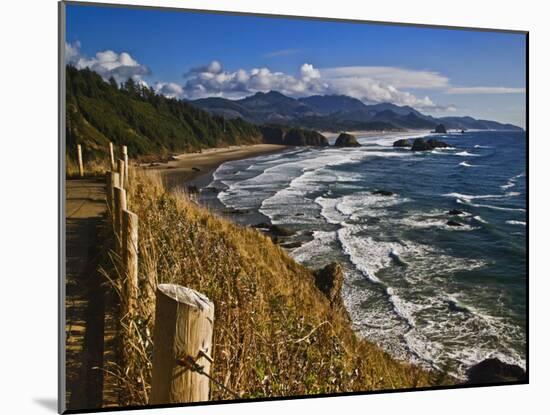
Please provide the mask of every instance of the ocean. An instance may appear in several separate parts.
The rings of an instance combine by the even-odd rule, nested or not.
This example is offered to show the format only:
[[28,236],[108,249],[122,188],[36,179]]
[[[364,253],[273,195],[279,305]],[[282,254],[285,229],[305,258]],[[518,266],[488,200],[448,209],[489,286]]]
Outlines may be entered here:
[[[241,212],[231,218],[248,224],[266,219],[297,232],[288,241],[300,241],[303,245],[289,251],[291,256],[308,267],[319,268],[333,261],[341,262],[346,272],[342,296],[357,333],[381,347],[397,358],[447,372],[464,380],[466,368],[490,356],[526,368],[526,283],[527,279],[526,214],[526,137],[524,132],[469,131],[436,136],[453,147],[418,153],[391,146],[396,139],[429,136],[429,132],[357,136],[362,146],[357,148],[296,148],[280,153],[224,163],[214,172],[211,187],[219,190],[208,194],[226,207]],[[463,211],[461,215],[449,215],[451,208]],[[448,220],[458,222],[462,226],[450,226]],[[393,193],[389,195],[375,194],[380,190]]]

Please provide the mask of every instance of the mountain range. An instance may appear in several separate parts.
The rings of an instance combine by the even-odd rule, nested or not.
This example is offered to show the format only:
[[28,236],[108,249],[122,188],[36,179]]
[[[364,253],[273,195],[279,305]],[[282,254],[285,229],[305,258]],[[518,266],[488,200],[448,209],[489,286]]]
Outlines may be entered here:
[[424,114],[409,106],[400,106],[389,103],[383,103],[368,105],[358,99],[343,95],[318,95],[295,99],[276,91],[258,92],[253,95],[237,100],[233,100],[216,97],[212,97],[188,101],[190,104],[214,114],[229,119],[241,118],[247,121],[258,125],[267,124],[307,128],[327,131],[358,130],[393,130],[398,131],[408,129],[432,129],[439,124],[443,124],[448,129],[483,129],[506,130],[523,130],[519,127],[511,124],[505,124],[494,121],[477,119],[470,117],[444,117],[438,118]]

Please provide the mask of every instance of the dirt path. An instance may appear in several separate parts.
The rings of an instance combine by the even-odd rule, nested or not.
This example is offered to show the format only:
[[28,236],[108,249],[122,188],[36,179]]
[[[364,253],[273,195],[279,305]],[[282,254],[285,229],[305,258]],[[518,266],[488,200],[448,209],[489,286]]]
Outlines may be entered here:
[[106,337],[113,337],[105,334],[105,328],[110,326],[110,319],[106,317],[106,292],[101,275],[97,272],[97,261],[101,251],[100,233],[106,209],[104,178],[93,179],[67,180],[66,185],[66,330],[67,334],[66,351],[67,379],[66,401],[68,409],[86,409],[102,407],[104,402],[104,378],[105,354],[109,352],[109,345],[105,346]]

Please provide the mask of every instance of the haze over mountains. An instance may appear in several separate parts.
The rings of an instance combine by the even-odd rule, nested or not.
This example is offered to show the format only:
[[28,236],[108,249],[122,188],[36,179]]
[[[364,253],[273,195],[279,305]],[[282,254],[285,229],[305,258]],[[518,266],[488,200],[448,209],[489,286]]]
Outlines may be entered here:
[[433,129],[438,124],[443,123],[447,129],[467,129],[522,130],[522,128],[511,124],[503,124],[495,121],[475,119],[471,117],[444,117],[438,118],[423,114],[411,107],[385,103],[368,105],[357,99],[343,95],[318,95],[295,99],[274,91],[265,93],[261,92],[238,100],[232,100],[216,97],[212,97],[189,101],[193,105],[212,113],[229,119],[240,118],[255,124],[276,124],[330,131],[353,130],[392,130],[415,129]]

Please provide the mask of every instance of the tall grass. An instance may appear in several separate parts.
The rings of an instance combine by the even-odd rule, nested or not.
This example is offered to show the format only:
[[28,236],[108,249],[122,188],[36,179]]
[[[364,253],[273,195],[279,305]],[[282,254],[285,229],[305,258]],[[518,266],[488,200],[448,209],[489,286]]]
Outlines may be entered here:
[[[352,330],[348,315],[341,305],[331,305],[327,298],[316,288],[312,272],[289,257],[286,252],[257,230],[238,226],[197,205],[183,194],[168,193],[156,174],[131,169],[128,207],[139,216],[140,309],[137,317],[130,321],[122,321],[123,334],[132,338],[132,351],[126,351],[126,367],[119,375],[126,380],[124,404],[146,404],[151,376],[152,331],[154,322],[154,285],[158,283],[175,283],[195,289],[209,297],[215,305],[214,341],[212,374],[215,379],[243,398],[286,396],[417,387],[433,385],[438,381],[434,374],[396,360],[368,341],[358,339]],[[230,395],[212,384],[211,400],[232,399]],[[122,277],[112,271],[111,280],[120,281]]]

